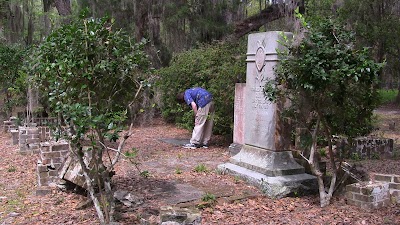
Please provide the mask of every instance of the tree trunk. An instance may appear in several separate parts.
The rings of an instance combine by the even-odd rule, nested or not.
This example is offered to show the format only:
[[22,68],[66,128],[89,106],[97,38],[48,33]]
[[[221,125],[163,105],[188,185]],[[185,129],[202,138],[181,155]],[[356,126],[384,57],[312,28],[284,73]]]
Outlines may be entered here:
[[28,0],[30,1],[24,2],[25,13],[26,12],[28,16],[27,32],[26,41],[26,45],[31,45],[33,42],[34,25],[33,20],[33,15],[32,11],[33,7],[32,0]]
[[43,5],[43,9],[44,13],[43,17],[44,27],[44,34],[43,34],[46,38],[49,34],[51,29],[50,24],[50,20],[48,16],[48,12],[50,11],[51,5],[53,1],[54,0],[44,0],[42,1]]
[[135,30],[135,37],[136,41],[139,41],[143,38],[148,38],[147,31],[148,33],[149,27],[148,29],[149,20],[148,16],[149,14],[147,4],[147,0],[146,1],[142,0],[137,0],[139,1],[135,1],[134,6]]
[[22,39],[21,36],[23,32],[23,22],[24,24],[23,17],[23,13],[19,5],[17,4],[10,3],[9,7],[8,24],[9,28],[8,39],[11,43],[16,43]]
[[59,15],[63,17],[62,23],[66,24],[70,23],[71,19],[69,17],[72,13],[70,0],[54,0],[55,6],[56,7],[59,14]]
[[329,205],[333,194],[336,182],[336,176],[337,172],[335,164],[333,155],[331,142],[329,140],[329,151],[332,165],[333,169],[333,173],[330,185],[328,192],[326,192],[324,183],[323,174],[320,169],[319,164],[319,160],[317,156],[317,140],[320,127],[322,125],[325,130],[325,135],[329,134],[325,124],[321,123],[320,116],[318,116],[315,128],[312,134],[312,141],[309,159],[305,158],[309,164],[311,169],[313,173],[317,178],[320,197],[320,206],[325,207]]
[[56,7],[59,14],[59,15],[64,16],[68,16],[72,13],[70,0],[54,0],[55,6]]

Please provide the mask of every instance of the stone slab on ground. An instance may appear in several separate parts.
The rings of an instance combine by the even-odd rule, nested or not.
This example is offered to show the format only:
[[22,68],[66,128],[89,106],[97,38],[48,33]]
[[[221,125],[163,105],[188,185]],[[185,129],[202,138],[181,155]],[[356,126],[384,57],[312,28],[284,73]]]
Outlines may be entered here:
[[272,198],[280,198],[288,196],[293,193],[302,194],[314,193],[316,191],[311,187],[317,187],[317,182],[314,176],[305,173],[299,174],[281,176],[277,176],[271,177],[255,171],[247,169],[243,167],[230,163],[226,163],[218,166],[218,169],[223,173],[228,173],[239,177],[244,180],[250,184],[255,186],[259,188],[268,196]]
[[205,192],[189,184],[176,183],[174,186],[176,188],[166,193],[167,194],[164,200],[167,204],[175,205],[181,203],[193,201],[200,199],[205,195]]

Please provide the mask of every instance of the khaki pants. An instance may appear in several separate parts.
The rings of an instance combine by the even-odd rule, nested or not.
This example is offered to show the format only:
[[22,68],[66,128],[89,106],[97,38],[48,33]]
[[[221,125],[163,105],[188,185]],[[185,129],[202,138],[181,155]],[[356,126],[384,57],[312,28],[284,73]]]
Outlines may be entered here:
[[195,126],[192,133],[192,137],[190,141],[190,143],[195,144],[202,144],[207,145],[211,137],[213,124],[213,119],[215,110],[213,101],[209,102],[204,108],[199,108],[195,117]]

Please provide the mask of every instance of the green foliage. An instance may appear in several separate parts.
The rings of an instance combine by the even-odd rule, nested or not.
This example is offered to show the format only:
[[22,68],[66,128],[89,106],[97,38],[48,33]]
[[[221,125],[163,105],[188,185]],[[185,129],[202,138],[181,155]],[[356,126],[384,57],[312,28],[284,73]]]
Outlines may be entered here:
[[213,40],[218,40],[233,29],[233,27],[226,18],[225,14],[234,14],[238,12],[238,8],[241,3],[239,2],[201,0],[199,1],[187,1],[170,2],[169,4],[165,4],[163,19],[164,21],[163,25],[166,33],[172,36],[182,33],[190,44],[194,45],[198,43],[209,43]]
[[175,171],[176,174],[182,174],[182,169],[180,168],[176,168]]
[[201,200],[205,202],[209,202],[212,203],[216,201],[216,198],[214,194],[210,193],[205,193],[204,197],[203,195],[201,199]]
[[[47,100],[50,111],[62,119],[62,123],[58,124],[59,136],[70,141],[71,149],[77,157],[82,168],[88,187],[88,191],[93,195],[96,186],[100,191],[100,201],[94,201],[99,218],[102,223],[110,222],[110,217],[112,193],[110,176],[114,165],[118,162],[119,155],[103,157],[103,153],[107,150],[107,141],[113,142],[119,139],[119,134],[124,128],[129,108],[141,95],[143,91],[147,89],[147,74],[150,64],[143,50],[145,42],[135,43],[121,30],[113,30],[113,21],[106,18],[96,19],[83,17],[62,27],[51,34],[35,51],[31,60],[32,71],[43,97]],[[89,154],[91,159],[89,163],[82,158]],[[143,171],[140,176],[149,177],[149,172]],[[102,159],[106,158],[111,161],[106,166]],[[86,143],[90,143],[90,150],[85,150]],[[120,151],[124,142],[120,142]],[[130,153],[129,157],[134,157],[134,153]]]
[[150,66],[146,56],[142,50],[145,42],[135,43],[120,30],[113,30],[111,21],[106,18],[98,19],[89,18],[78,20],[52,33],[40,47],[37,51],[35,57],[37,61],[32,62],[35,66],[35,75],[41,90],[48,96],[48,103],[52,111],[63,116],[64,122],[76,132],[67,137],[75,142],[84,137],[89,130],[96,130],[101,139],[108,139],[114,142],[118,137],[118,133],[122,130],[121,123],[126,120],[128,104],[132,101],[141,84],[148,78],[144,72]]
[[202,172],[208,172],[208,169],[207,168],[204,164],[200,163],[202,164],[198,164],[194,169],[194,171],[199,173]]
[[290,96],[292,104],[289,114],[299,123],[311,123],[319,118],[324,127],[324,134],[328,139],[333,134],[352,136],[362,135],[368,133],[372,127],[371,122],[373,111],[379,101],[376,90],[377,76],[382,66],[369,58],[369,48],[358,49],[354,48],[354,34],[346,30],[343,25],[328,17],[312,24],[308,24],[303,20],[304,29],[308,29],[304,39],[293,45],[289,42],[283,43],[289,50],[280,52],[281,61],[276,71],[277,75],[275,80],[270,80],[266,86],[266,93],[269,99],[275,100],[283,96]]
[[25,49],[15,45],[6,45],[0,44],[0,88],[4,93],[4,97],[5,101],[1,111],[6,114],[7,117],[11,115],[13,108],[17,106],[21,106],[26,103],[26,91],[27,89],[26,74],[22,72],[23,60],[26,53]]
[[206,194],[201,197],[202,202],[196,206],[197,208],[202,209],[214,206],[217,201],[216,200],[216,196],[214,194],[210,193],[206,192],[208,193],[204,193]]
[[306,2],[305,0],[305,5],[306,11],[305,15],[306,15],[308,19],[313,19],[317,20],[325,18],[329,15],[329,16],[332,15],[332,7],[335,0],[307,0]]
[[193,129],[193,114],[189,106],[180,104],[176,101],[176,95],[181,92],[189,88],[197,86],[205,88],[213,94],[216,110],[214,121],[214,133],[225,134],[232,133],[234,94],[235,82],[244,82],[245,74],[245,44],[241,42],[237,44],[219,43],[203,46],[199,48],[184,52],[174,57],[170,66],[159,70],[158,72],[160,76],[157,85],[162,94],[162,102],[163,104],[161,108],[163,117],[169,121],[179,124],[186,128]]
[[143,170],[140,174],[140,176],[144,177],[145,178],[149,178],[150,176],[150,172],[146,170],[144,172]]
[[374,59],[378,62],[388,62],[382,71],[381,81],[384,85],[388,80],[391,84],[391,79],[396,80],[400,75],[400,63],[399,59],[400,55],[400,43],[398,40],[400,33],[398,6],[399,0],[349,0],[343,1],[343,5],[339,11],[339,17],[349,25],[357,33],[357,45],[362,46],[367,46],[371,47]]
[[327,156],[326,149],[322,148],[320,149],[319,150],[319,155],[322,157],[326,157]]
[[7,169],[7,172],[16,172],[16,168],[12,165]]
[[354,152],[350,155],[350,159],[354,160],[355,161],[361,161],[362,159],[361,155],[355,152]]
[[[399,54],[398,48],[400,44],[397,40],[400,33],[400,28],[398,25],[398,21],[399,17],[397,13],[393,13],[396,9],[397,0],[383,0],[379,1],[371,0],[349,0],[344,2],[343,6],[340,10],[340,18],[352,24],[353,28],[357,33],[359,43],[372,47],[374,44],[378,44],[382,46],[374,46],[376,50],[383,50],[385,51],[377,54],[385,54],[388,56],[395,56]],[[379,49],[381,47],[384,49]]]
[[400,150],[398,148],[394,148],[393,151],[393,153],[392,158],[395,159],[400,159]]
[[240,183],[241,180],[239,176],[234,176],[234,183],[236,184]]
[[395,101],[398,94],[398,90],[392,89],[379,89],[378,92],[380,103],[380,104],[384,104],[396,102]]
[[138,152],[139,151],[135,148],[132,148],[132,149],[125,152],[125,157],[131,160],[132,158],[132,160],[136,158],[137,158]]
[[371,159],[378,160],[381,158],[380,154],[377,152],[373,152],[371,156]]

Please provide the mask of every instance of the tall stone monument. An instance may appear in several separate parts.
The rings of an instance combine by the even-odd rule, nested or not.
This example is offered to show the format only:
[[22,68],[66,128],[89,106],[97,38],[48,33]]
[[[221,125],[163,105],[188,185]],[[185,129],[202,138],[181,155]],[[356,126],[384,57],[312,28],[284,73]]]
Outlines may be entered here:
[[294,193],[317,190],[317,183],[315,177],[304,172],[304,168],[295,161],[289,148],[290,144],[290,127],[287,121],[283,118],[281,114],[284,104],[284,99],[275,103],[266,100],[264,93],[264,87],[267,79],[274,79],[274,68],[278,62],[277,50],[282,48],[279,42],[284,34],[287,38],[292,38],[292,34],[274,31],[269,32],[250,34],[248,38],[246,84],[244,98],[245,111],[244,116],[244,144],[239,153],[230,158],[230,162],[225,164],[219,165],[219,170],[234,175],[238,176],[250,183],[262,189],[266,195],[275,198],[285,197]]

